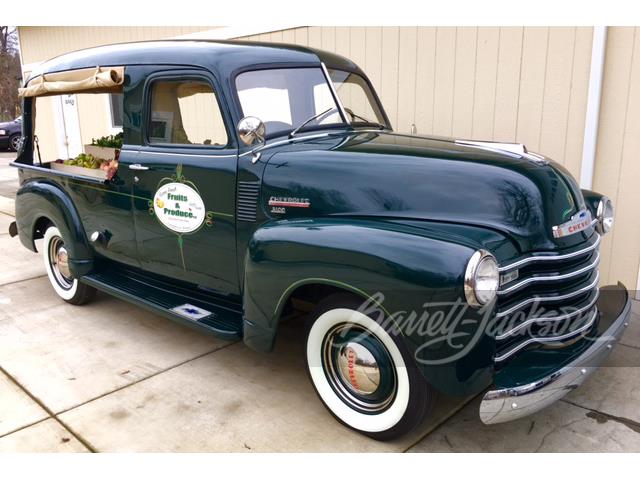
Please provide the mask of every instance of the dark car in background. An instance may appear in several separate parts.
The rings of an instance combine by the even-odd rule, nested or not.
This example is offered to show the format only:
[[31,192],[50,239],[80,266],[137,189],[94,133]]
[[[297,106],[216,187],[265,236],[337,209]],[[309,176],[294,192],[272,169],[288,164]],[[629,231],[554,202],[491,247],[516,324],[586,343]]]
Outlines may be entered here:
[[19,117],[14,120],[0,123],[0,149],[9,149],[13,151],[17,151],[21,137],[22,127],[22,117]]

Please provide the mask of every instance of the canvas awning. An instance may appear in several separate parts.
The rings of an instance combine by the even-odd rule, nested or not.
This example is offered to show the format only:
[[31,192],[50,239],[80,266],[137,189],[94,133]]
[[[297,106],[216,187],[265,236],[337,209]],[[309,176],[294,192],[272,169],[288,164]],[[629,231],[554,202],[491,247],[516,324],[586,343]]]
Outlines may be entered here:
[[95,67],[40,75],[32,79],[26,87],[19,89],[19,97],[39,97],[66,94],[81,93],[117,93],[122,92],[124,80],[124,67]]

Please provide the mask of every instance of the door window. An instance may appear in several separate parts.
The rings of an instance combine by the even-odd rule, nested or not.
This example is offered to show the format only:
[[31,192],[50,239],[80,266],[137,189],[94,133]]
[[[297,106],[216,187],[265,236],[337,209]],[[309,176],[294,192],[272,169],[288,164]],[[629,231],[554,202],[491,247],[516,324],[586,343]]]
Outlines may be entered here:
[[207,145],[218,147],[227,146],[228,138],[216,95],[211,86],[208,82],[199,80],[160,80],[153,82],[151,89],[151,110],[147,136],[150,144]]

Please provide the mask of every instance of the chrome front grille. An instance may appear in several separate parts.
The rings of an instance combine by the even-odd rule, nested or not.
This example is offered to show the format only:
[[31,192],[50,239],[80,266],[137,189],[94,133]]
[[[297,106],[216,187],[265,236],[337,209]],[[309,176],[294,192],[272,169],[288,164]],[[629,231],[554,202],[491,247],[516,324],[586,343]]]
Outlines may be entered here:
[[501,275],[510,276],[517,268],[518,272],[517,278],[501,286],[498,293],[495,336],[497,344],[495,359],[496,363],[502,362],[533,346],[548,348],[557,348],[580,337],[591,330],[598,318],[597,308],[599,271],[598,273],[600,235],[594,234],[588,245],[572,251],[559,254],[535,254],[511,263],[500,268]]

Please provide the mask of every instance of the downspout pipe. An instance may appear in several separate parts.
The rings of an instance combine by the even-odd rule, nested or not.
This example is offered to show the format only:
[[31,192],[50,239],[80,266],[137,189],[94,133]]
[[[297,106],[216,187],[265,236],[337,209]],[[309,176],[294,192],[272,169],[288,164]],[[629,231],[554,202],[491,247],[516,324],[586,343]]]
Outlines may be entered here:
[[585,123],[580,180],[580,186],[584,189],[592,189],[599,127],[599,119],[603,85],[603,78],[605,62],[607,34],[607,26],[594,26],[593,34],[592,49],[589,83]]

